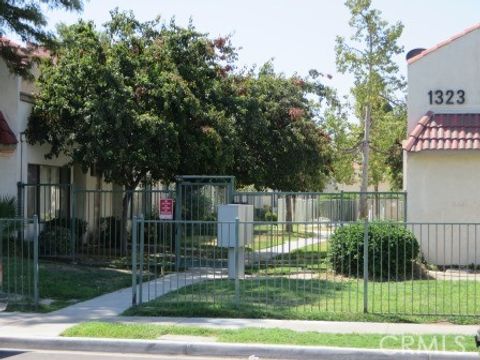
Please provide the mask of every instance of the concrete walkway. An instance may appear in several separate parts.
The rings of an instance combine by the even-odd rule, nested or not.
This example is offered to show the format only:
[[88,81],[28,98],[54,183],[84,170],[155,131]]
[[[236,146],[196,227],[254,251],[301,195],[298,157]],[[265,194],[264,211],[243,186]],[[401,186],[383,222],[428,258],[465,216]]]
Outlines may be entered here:
[[296,240],[292,241],[288,241],[283,243],[276,246],[271,247],[253,251],[253,252],[246,254],[246,262],[266,261],[283,254],[287,254],[295,250],[308,246],[313,245],[317,245],[327,240],[330,233],[324,232],[320,232],[316,237],[308,238],[300,238]]

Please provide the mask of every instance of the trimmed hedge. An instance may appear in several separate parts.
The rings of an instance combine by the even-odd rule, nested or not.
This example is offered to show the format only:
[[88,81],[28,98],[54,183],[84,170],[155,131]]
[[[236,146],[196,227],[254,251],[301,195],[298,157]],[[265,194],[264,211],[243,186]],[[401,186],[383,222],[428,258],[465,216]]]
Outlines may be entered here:
[[[419,252],[419,244],[413,233],[401,225],[388,222],[373,222],[368,225],[368,272],[370,278],[381,279],[399,279],[413,277],[415,265]],[[349,224],[336,229],[329,242],[329,261],[336,273],[352,277],[363,277],[364,255],[364,223]]]

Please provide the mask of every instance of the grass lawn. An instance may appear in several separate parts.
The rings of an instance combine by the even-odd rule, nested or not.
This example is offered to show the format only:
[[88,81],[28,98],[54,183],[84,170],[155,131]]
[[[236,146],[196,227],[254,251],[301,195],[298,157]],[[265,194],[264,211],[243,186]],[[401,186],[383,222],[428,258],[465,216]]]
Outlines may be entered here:
[[[227,343],[249,343],[318,346],[347,347],[379,349],[402,349],[402,336],[386,337],[380,334],[332,334],[313,332],[298,332],[286,329],[272,328],[245,328],[237,330],[179,326],[165,326],[145,324],[132,324],[91,322],[77,325],[65,331],[61,336],[72,337],[85,337],[143,339],[157,339],[164,335],[180,335],[212,337],[212,341]],[[449,335],[425,335],[421,336],[415,335],[404,335],[409,337],[409,350],[416,350],[463,351],[474,352],[476,348],[472,337]],[[407,343],[403,337],[403,344]]]
[[235,305],[235,289],[233,280],[223,280],[207,281],[185,287],[137,307],[131,308],[123,314],[128,315],[153,316],[185,316],[230,317],[327,320],[375,321],[429,322],[441,320],[459,323],[477,323],[477,318],[468,315],[480,315],[480,300],[476,291],[477,284],[472,281],[456,281],[422,280],[398,282],[369,282],[369,314],[363,314],[363,282],[359,280],[317,279],[301,279],[278,276],[275,277],[240,280],[240,303]]
[[[41,299],[50,299],[54,301],[48,305],[40,305],[37,311],[44,312],[52,311],[66,306],[126,287],[131,286],[131,273],[123,270],[110,269],[77,265],[41,261],[39,268],[39,291]],[[21,310],[28,311],[35,310],[30,306],[19,306],[12,304],[7,310]]]

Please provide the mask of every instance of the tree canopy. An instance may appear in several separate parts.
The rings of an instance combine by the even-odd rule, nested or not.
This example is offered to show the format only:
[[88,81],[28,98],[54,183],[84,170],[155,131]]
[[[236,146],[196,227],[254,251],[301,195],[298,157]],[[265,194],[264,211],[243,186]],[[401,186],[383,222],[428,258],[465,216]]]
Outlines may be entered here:
[[326,88],[317,81],[302,78],[298,76],[286,77],[280,74],[276,74],[271,63],[266,63],[257,74],[251,72],[235,79],[235,87],[237,94],[235,112],[238,141],[234,173],[242,184],[253,184],[259,188],[266,188],[285,191],[319,191],[323,189],[331,170],[331,150],[329,137],[317,123],[311,102],[323,99],[326,95]]
[[[53,37],[52,33],[44,29],[47,23],[44,13],[43,14],[41,5],[45,5],[51,8],[62,8],[68,10],[82,10],[83,0],[25,0],[21,1],[13,0],[0,0],[0,57],[4,60],[11,71],[23,76],[29,76],[29,70],[31,66],[32,54],[36,46],[40,44],[44,45],[51,44]],[[5,32],[12,32],[19,36],[24,42],[28,42],[29,46],[25,48],[21,48],[16,44],[4,38]]]
[[397,96],[403,97],[405,82],[399,74],[399,68],[393,58],[403,52],[403,47],[397,44],[403,30],[403,24],[399,23],[391,25],[381,18],[381,12],[371,7],[371,0],[347,0],[345,4],[352,15],[349,24],[353,31],[349,43],[345,38],[338,36],[336,42],[336,61],[338,70],[342,73],[351,73],[354,77],[354,85],[351,90],[355,101],[354,112],[360,123],[363,134],[359,132],[353,134],[359,141],[363,154],[363,167],[362,191],[366,191],[367,182],[376,186],[390,173],[393,187],[398,187],[401,176],[397,158],[400,152],[395,147],[404,135],[405,121],[404,114],[405,102],[395,100]]
[[329,138],[316,123],[308,95],[315,94],[321,98],[325,89],[318,81],[308,81],[296,76],[289,78],[276,74],[269,63],[258,72],[235,71],[236,53],[228,38],[210,39],[192,26],[183,29],[172,22],[162,26],[159,19],[144,23],[137,21],[131,13],[113,11],[111,20],[101,32],[92,23],[81,21],[77,24],[60,28],[53,58],[44,61],[38,81],[39,91],[27,133],[29,142],[48,143],[51,147],[48,157],[64,154],[74,163],[79,164],[85,169],[94,167],[102,171],[106,180],[134,189],[148,174],[152,180],[171,181],[176,174],[231,174],[237,176],[241,183],[281,190],[317,190],[322,189],[331,165]]
[[233,130],[232,121],[216,104],[224,67],[234,54],[227,41],[211,41],[192,27],[181,28],[172,23],[161,27],[159,20],[142,23],[137,21],[132,14],[113,11],[111,20],[102,32],[97,31],[92,23],[81,21],[77,24],[60,28],[57,49],[53,58],[42,63],[38,97],[29,123],[28,136],[29,142],[49,143],[52,149],[47,156],[57,156],[62,153],[85,169],[94,167],[102,171],[107,181],[115,182],[133,190],[149,174],[153,180],[171,180],[177,172],[192,173],[199,171],[223,173],[233,154],[230,145]]

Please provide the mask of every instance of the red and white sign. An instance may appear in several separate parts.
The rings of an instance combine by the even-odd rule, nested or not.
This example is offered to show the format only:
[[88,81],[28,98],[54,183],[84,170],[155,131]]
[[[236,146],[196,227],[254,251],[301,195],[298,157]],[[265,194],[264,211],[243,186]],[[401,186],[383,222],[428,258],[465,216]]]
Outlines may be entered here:
[[159,218],[161,219],[168,220],[172,220],[173,218],[174,199],[162,199],[160,200],[159,209]]

